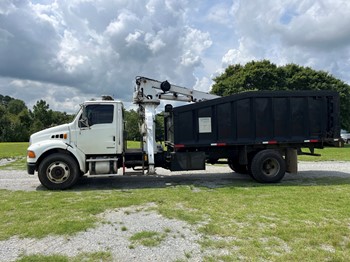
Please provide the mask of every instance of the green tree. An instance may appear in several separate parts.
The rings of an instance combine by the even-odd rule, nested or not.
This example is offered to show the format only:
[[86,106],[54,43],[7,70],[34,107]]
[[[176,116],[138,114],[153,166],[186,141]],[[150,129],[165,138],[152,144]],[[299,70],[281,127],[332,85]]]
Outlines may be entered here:
[[8,138],[9,134],[11,133],[10,130],[11,123],[9,115],[7,112],[7,108],[4,105],[0,105],[0,142],[4,142],[9,141]]
[[35,132],[51,126],[53,122],[52,115],[53,115],[52,110],[49,109],[49,104],[48,104],[43,100],[39,100],[33,107],[32,117],[33,121],[33,124],[31,130],[33,132]]
[[261,61],[252,61],[243,66],[239,64],[237,65],[231,65],[226,68],[225,72],[213,79],[215,82],[212,89],[212,93],[223,96],[246,91],[261,90],[333,90],[338,92],[340,96],[340,111],[342,128],[350,130],[350,86],[344,82],[338,79],[326,72],[322,71],[316,71],[309,67],[304,67],[294,64],[288,64],[284,66],[277,66],[267,60]]
[[156,140],[160,142],[163,141],[164,141],[164,114],[162,113],[156,115]]
[[15,133],[17,133],[17,140],[14,141],[19,141],[23,142],[24,141],[28,141],[30,136],[30,129],[32,122],[29,112],[28,108],[24,109],[18,114],[18,128],[17,128]]
[[10,114],[16,115],[23,111],[24,110],[28,110],[26,105],[25,104],[22,100],[14,99],[10,101],[9,101],[7,105],[7,109]]
[[6,106],[7,106],[10,101],[14,99],[14,98],[7,96],[0,95],[0,104]]
[[1,131],[0,137],[0,141],[15,142],[28,141],[29,137],[29,131],[31,123],[31,119],[30,118],[28,109],[24,102],[21,100],[11,98],[9,99],[7,98],[5,102],[0,111],[2,112],[2,116],[0,121]]
[[0,142],[17,142],[28,141],[30,134],[51,126],[70,122],[74,117],[64,112],[52,111],[44,100],[37,101],[36,105],[33,107],[33,111],[30,111],[22,100],[12,98],[12,97],[0,95]]
[[138,113],[134,110],[133,109],[129,111],[126,111],[125,109],[124,114],[125,126],[125,130],[127,134],[127,139],[129,140],[133,140],[137,141],[141,139],[141,137],[139,129],[140,118]]
[[53,111],[52,112],[52,124],[56,125],[68,123],[72,121],[74,117],[74,115],[70,115],[65,112]]
[[[127,139],[129,140],[133,140],[138,141],[142,138],[141,137],[139,126],[141,122],[140,121],[140,117],[137,111],[136,111],[132,109],[128,111],[124,111],[125,128],[127,135]],[[163,115],[161,114],[157,114],[156,117],[155,121],[156,131],[156,140],[161,142],[164,138],[164,124]]]
[[253,61],[243,66],[239,64],[237,65],[231,65],[226,68],[225,72],[214,79],[215,83],[213,86],[212,93],[223,96],[246,91],[263,90],[282,90],[286,88],[285,81],[285,77],[283,69],[278,67],[267,60],[262,61],[258,62]]

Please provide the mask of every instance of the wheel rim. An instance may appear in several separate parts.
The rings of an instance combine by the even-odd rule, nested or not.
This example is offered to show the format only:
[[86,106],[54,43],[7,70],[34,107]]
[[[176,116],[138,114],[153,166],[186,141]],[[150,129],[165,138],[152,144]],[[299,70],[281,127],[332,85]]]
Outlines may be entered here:
[[70,175],[70,171],[69,167],[66,163],[62,162],[53,162],[47,169],[47,178],[51,181],[49,182],[55,183],[57,184],[62,183],[67,180]]
[[264,174],[265,175],[269,177],[273,177],[273,176],[277,175],[280,169],[280,165],[278,161],[276,159],[272,158],[268,158],[263,162],[263,166],[262,170]]

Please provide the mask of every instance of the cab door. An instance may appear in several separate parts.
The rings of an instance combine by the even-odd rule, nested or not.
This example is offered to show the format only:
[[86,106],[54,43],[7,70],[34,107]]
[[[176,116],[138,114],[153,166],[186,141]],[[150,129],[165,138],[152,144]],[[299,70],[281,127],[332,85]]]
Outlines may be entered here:
[[79,130],[77,134],[77,141],[76,145],[83,153],[87,155],[110,154],[116,154],[116,138],[117,134],[116,115],[116,104],[89,104],[86,105],[80,118],[78,122]]

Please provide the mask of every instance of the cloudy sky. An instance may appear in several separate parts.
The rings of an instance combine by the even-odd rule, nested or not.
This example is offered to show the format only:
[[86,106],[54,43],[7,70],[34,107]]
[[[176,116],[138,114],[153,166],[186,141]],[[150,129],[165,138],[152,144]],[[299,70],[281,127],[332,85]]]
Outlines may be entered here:
[[135,76],[141,75],[160,80],[168,80],[172,83],[201,90],[208,91],[212,83],[211,79],[230,64],[244,64],[249,61],[267,59],[279,65],[294,63],[327,71],[350,84],[350,1],[346,0],[219,0],[215,1],[211,0],[0,0],[0,94],[22,99],[30,107],[42,98],[49,103],[51,109],[70,112],[74,112],[78,104],[87,99],[105,94],[113,95],[117,99],[122,100],[126,106],[130,106]]

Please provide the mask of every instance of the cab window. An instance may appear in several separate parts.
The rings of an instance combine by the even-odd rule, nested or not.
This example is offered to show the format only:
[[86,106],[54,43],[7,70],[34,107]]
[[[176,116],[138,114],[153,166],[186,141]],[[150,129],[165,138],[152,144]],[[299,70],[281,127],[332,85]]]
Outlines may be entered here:
[[[114,106],[112,105],[88,105],[85,107],[85,111],[80,118],[80,119],[84,118],[84,115],[86,117],[88,122],[88,126],[91,126],[97,124],[106,124],[111,123],[113,122],[113,118]],[[81,123],[80,120],[79,123]],[[78,125],[81,126],[81,124]]]

